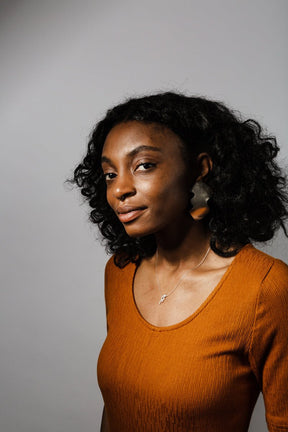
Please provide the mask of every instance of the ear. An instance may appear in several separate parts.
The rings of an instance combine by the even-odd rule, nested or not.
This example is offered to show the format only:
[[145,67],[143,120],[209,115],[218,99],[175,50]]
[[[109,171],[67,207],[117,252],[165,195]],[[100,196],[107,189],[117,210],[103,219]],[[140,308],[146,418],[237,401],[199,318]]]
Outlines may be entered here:
[[200,153],[197,157],[197,161],[196,161],[198,169],[199,175],[196,179],[196,181],[198,181],[205,177],[208,173],[212,170],[213,164],[212,160],[208,153]]

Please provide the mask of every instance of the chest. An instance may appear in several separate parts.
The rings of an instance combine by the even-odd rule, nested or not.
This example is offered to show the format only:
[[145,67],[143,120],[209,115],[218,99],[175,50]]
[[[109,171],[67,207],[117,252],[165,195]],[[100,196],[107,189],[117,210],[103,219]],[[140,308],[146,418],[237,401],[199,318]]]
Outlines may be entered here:
[[[256,395],[256,385],[245,355],[246,351],[245,344],[248,340],[253,318],[239,307],[240,303],[229,286],[223,290],[219,288],[216,294],[204,308],[200,306],[200,313],[183,323],[166,329],[149,325],[141,320],[127,290],[120,291],[115,294],[118,300],[111,303],[109,315],[110,326],[107,337],[100,354],[98,364],[98,380],[106,405],[115,416],[115,430],[131,431],[140,430],[137,422],[141,417],[141,422],[147,426],[147,430],[155,430],[155,425],[160,418],[163,423],[156,429],[163,431],[171,430],[171,424],[176,425],[174,430],[189,431],[197,416],[197,425],[194,430],[217,431],[215,427],[208,429],[206,424],[201,423],[212,413],[219,413],[219,430],[243,431],[248,429],[240,426],[242,421],[248,417],[251,410],[248,402],[253,404],[250,394]],[[227,419],[227,415],[223,416],[223,412],[237,415],[235,422],[238,429],[223,424],[223,418]],[[230,307],[224,306],[228,292],[231,297]],[[167,315],[169,296],[165,302],[157,307],[165,306]],[[131,413],[137,412],[135,423],[129,423],[133,421]],[[239,325],[239,313],[243,318],[243,325]],[[123,428],[119,427],[119,422],[123,422]]]
[[209,301],[214,292],[225,276],[228,267],[224,267],[216,270],[203,272],[190,275],[179,282],[178,278],[162,280],[160,284],[156,278],[154,273],[146,269],[139,267],[135,274],[133,288],[134,300],[139,312],[146,321],[153,325],[160,327],[174,325],[184,320],[192,315]]

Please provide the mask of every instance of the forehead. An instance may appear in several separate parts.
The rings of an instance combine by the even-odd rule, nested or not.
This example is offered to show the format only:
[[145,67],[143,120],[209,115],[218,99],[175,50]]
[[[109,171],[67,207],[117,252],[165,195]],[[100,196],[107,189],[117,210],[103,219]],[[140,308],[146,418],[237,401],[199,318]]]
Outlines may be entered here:
[[128,121],[130,122],[121,123],[113,127],[108,134],[103,146],[102,155],[106,155],[108,153],[119,153],[120,150],[122,156],[139,146],[145,145],[146,146],[151,146],[159,148],[164,154],[175,156],[180,155],[183,144],[180,138],[168,128],[156,123],[147,124],[136,121]]

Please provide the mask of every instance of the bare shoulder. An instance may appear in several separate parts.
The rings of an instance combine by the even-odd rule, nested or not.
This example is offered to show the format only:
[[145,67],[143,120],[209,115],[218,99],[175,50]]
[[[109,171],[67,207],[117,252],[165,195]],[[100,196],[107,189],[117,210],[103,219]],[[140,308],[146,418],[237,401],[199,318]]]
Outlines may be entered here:
[[223,257],[218,255],[214,252],[211,250],[209,254],[208,258],[204,264],[203,269],[203,271],[211,271],[215,270],[224,269],[230,266],[236,257],[236,255],[231,257]]

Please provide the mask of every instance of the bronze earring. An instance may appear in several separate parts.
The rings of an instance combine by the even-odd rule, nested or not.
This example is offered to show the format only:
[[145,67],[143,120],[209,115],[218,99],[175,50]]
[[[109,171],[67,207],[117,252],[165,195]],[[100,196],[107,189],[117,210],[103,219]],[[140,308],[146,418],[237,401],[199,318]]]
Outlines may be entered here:
[[194,220],[201,220],[209,213],[210,209],[208,205],[208,201],[212,195],[212,191],[210,187],[201,180],[196,182],[191,190],[192,196],[190,200],[191,207],[190,214]]

